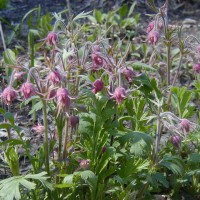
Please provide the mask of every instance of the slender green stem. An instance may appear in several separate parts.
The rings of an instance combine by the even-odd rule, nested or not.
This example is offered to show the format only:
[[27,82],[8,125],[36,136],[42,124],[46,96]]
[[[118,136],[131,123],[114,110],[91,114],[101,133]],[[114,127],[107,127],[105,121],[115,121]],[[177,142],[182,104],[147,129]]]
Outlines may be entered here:
[[156,135],[156,139],[154,152],[154,156],[153,161],[155,165],[157,163],[158,155],[158,149],[160,141],[161,133],[161,120],[160,111],[161,109],[159,105],[158,110],[157,125]]
[[178,77],[182,62],[183,55],[184,54],[180,53],[180,57],[179,61],[178,68],[174,77],[172,84],[171,89],[169,93],[167,103],[167,104],[169,108],[171,103],[172,89],[175,85],[176,81]]
[[171,47],[170,42],[167,46],[167,85],[169,88],[170,84],[170,74],[171,66],[170,55]]
[[68,133],[69,129],[68,131],[69,124],[69,120],[70,119],[66,118],[66,125],[65,129],[66,127],[65,138],[63,152],[63,159],[65,162],[66,158],[67,149],[68,139]]
[[42,100],[43,106],[43,118],[45,131],[44,138],[44,146],[45,162],[45,167],[48,174],[50,173],[49,164],[49,151],[48,136],[48,129],[47,114],[47,104],[45,100]]

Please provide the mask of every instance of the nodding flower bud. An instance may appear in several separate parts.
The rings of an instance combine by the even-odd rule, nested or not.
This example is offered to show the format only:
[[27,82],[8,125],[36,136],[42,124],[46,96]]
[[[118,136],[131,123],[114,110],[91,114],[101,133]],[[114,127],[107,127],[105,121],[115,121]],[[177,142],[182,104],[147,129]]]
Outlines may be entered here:
[[81,160],[80,163],[80,168],[86,170],[84,169],[88,169],[90,164],[90,160],[88,159],[84,160]]
[[48,79],[55,85],[59,83],[61,79],[61,75],[59,71],[56,69],[55,70],[50,72]]
[[70,116],[69,120],[71,128],[74,130],[76,130],[79,124],[79,117],[77,116]]
[[151,21],[148,25],[146,32],[148,33],[154,29],[154,25],[155,21]]
[[[146,32],[148,33],[152,31],[155,27],[155,21],[151,21],[148,25]],[[160,20],[158,20],[157,23],[157,28],[162,29],[163,25],[162,21]]]
[[16,71],[14,74],[14,79],[17,80],[22,80],[24,75],[27,73],[24,72]]
[[10,87],[5,88],[2,94],[1,95],[1,96],[4,100],[7,105],[10,105],[15,98],[17,97],[17,93],[13,88],[9,86]]
[[181,129],[188,133],[190,130],[190,121],[186,119],[181,119],[180,125],[179,123]]
[[45,39],[46,42],[51,46],[55,46],[57,42],[58,38],[58,35],[54,32],[50,32]]
[[44,127],[44,126],[38,123],[38,125],[34,125],[32,128],[32,130],[39,134],[44,133],[45,128]]
[[155,31],[151,31],[150,33],[149,31],[148,38],[149,42],[154,45],[156,45],[157,42],[160,36],[159,32]]
[[93,84],[94,87],[92,91],[96,94],[98,92],[102,90],[103,90],[104,84],[104,83],[101,79],[97,79]]
[[178,148],[180,146],[181,142],[181,136],[177,135],[172,135],[174,136],[171,136],[170,140],[173,145]]
[[35,94],[35,89],[32,83],[28,82],[27,82],[23,84],[22,83],[21,91],[25,99],[27,99],[31,97],[31,96]]
[[132,82],[133,75],[134,77],[136,75],[133,70],[132,68],[128,67],[121,69],[121,72],[125,77],[128,81],[129,83]]
[[200,63],[196,63],[198,64],[194,64],[193,69],[196,74],[200,74]]
[[92,59],[94,64],[98,66],[103,66],[103,60],[98,54],[94,53],[92,53]]
[[124,99],[126,96],[126,90],[122,87],[117,87],[114,92],[113,97],[114,99],[115,97],[116,102],[119,104],[121,104]]
[[70,106],[70,98],[68,90],[65,88],[59,88],[57,91],[56,95],[57,101],[57,103],[59,111],[63,110],[64,111],[68,111]]

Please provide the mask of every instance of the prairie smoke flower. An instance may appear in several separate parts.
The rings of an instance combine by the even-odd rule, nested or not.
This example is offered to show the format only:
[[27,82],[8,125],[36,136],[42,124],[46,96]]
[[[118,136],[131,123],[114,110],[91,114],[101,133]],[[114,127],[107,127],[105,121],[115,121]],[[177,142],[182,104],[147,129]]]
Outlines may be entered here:
[[58,35],[54,32],[50,32],[45,39],[46,42],[51,46],[55,46],[58,40]]
[[55,70],[50,72],[48,79],[55,85],[59,83],[61,79],[61,75],[59,71],[56,69]]
[[189,133],[190,129],[190,121],[186,119],[181,119],[180,125],[179,123],[181,129],[188,133]]
[[27,99],[31,97],[31,96],[35,94],[35,89],[32,83],[28,82],[27,82],[23,84],[22,83],[21,91],[25,99]]
[[181,143],[181,136],[177,135],[172,135],[174,136],[171,136],[170,140],[172,144],[176,147],[180,147],[179,146]]
[[154,45],[156,45],[157,42],[160,36],[159,32],[155,31],[151,31],[150,33],[149,31],[148,38],[149,42]]
[[9,86],[10,87],[5,88],[2,94],[1,95],[1,96],[4,100],[7,105],[10,105],[15,98],[17,97],[17,93],[13,88]]
[[47,100],[50,100],[56,97],[56,90],[54,89],[50,89],[47,97]]
[[[155,21],[151,21],[148,25],[146,32],[148,33],[152,31],[155,27]],[[158,20],[157,25],[158,27],[156,28],[162,29],[163,25],[162,21],[160,20]]]
[[105,146],[101,149],[101,152],[102,154],[106,152],[106,150],[107,150]]
[[86,170],[84,169],[88,169],[90,164],[90,160],[88,159],[84,160],[81,160],[79,166],[80,164],[80,168]]
[[197,53],[200,54],[200,43],[196,48]]
[[14,74],[14,79],[17,80],[22,80],[24,75],[27,73],[24,72],[16,71]]
[[92,91],[96,94],[98,92],[102,90],[104,86],[104,82],[100,79],[97,79],[93,84],[94,87]]
[[57,91],[56,95],[58,108],[59,112],[62,110],[67,111],[69,110],[70,104],[70,98],[68,90],[65,88],[59,88]]
[[76,130],[79,124],[79,117],[77,116],[70,116],[69,120],[71,128],[74,130]]
[[132,68],[128,67],[121,69],[121,72],[125,77],[128,81],[129,83],[132,82],[133,75],[134,77],[136,75],[133,70]]
[[101,58],[98,54],[94,53],[93,52],[92,57],[93,63],[98,66],[103,66],[103,61],[102,56]]
[[45,129],[43,125],[39,124],[38,125],[34,125],[32,128],[32,130],[39,134],[43,133]]
[[126,96],[126,92],[125,88],[119,86],[119,87],[116,88],[112,96],[112,98],[114,98],[118,104],[121,104],[124,99]]
[[193,69],[196,74],[200,74],[200,63],[196,63],[198,64],[194,64]]

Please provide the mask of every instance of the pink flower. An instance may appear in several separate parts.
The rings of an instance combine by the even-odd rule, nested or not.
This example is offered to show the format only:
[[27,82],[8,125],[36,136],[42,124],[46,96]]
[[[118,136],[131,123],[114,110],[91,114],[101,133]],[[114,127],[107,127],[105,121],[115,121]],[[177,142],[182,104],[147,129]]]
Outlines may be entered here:
[[154,29],[154,25],[155,21],[151,21],[148,25],[146,32],[148,33]]
[[190,130],[190,121],[186,119],[181,119],[181,121],[179,125],[180,125],[181,129],[182,129],[186,132],[188,133]]
[[68,90],[65,88],[59,88],[57,91],[56,95],[57,101],[57,103],[59,111],[64,110],[64,111],[68,111],[70,106],[70,98]]
[[32,83],[31,83],[27,81],[27,82],[22,85],[21,90],[22,93],[25,99],[27,99],[31,97],[31,96],[35,94],[35,89]]
[[47,100],[50,100],[56,97],[56,90],[54,89],[50,89],[47,97]]
[[174,136],[171,136],[170,140],[172,144],[176,147],[180,147],[179,146],[181,143],[181,136],[177,135],[172,135]]
[[16,71],[14,74],[14,79],[17,80],[22,80],[24,75],[27,73],[24,72]]
[[[155,21],[151,21],[148,25],[146,32],[148,33],[152,31],[155,27]],[[157,24],[157,28],[162,29],[163,25],[162,21],[160,20],[158,20]]]
[[73,130],[76,130],[79,124],[79,117],[77,116],[70,116],[69,121],[70,121],[70,125]]
[[17,93],[13,88],[9,86],[10,87],[5,88],[2,94],[1,95],[1,96],[4,100],[7,105],[10,105],[15,98],[17,97]]
[[124,99],[126,96],[126,90],[122,87],[117,87],[114,92],[113,97],[114,99],[115,97],[116,102],[119,104],[121,104]]
[[150,31],[152,32],[149,32],[148,36],[148,40],[149,40],[151,44],[156,45],[157,42],[160,36],[159,32],[155,31]]
[[55,85],[58,84],[61,80],[61,75],[57,69],[55,69],[55,70],[50,72],[48,79]]
[[93,84],[94,88],[92,91],[96,94],[98,92],[102,90],[103,90],[104,84],[104,83],[101,79],[97,79]]
[[51,46],[55,46],[58,40],[58,35],[54,32],[50,32],[45,39],[46,42]]
[[122,69],[121,68],[121,72],[125,77],[128,81],[129,83],[132,82],[133,75],[134,77],[136,75],[132,68],[131,67],[127,67]]
[[84,169],[88,169],[90,164],[90,160],[88,159],[84,160],[81,160],[80,163],[80,168],[86,170]]
[[39,134],[43,133],[45,129],[43,125],[39,124],[38,125],[34,125],[32,128],[32,130]]
[[196,74],[200,74],[200,63],[198,63],[194,65],[193,68],[193,69]]
[[103,60],[98,54],[94,53],[93,52],[92,57],[93,63],[98,66],[102,66],[103,64]]
[[200,55],[200,44],[196,47],[197,53],[199,53]]

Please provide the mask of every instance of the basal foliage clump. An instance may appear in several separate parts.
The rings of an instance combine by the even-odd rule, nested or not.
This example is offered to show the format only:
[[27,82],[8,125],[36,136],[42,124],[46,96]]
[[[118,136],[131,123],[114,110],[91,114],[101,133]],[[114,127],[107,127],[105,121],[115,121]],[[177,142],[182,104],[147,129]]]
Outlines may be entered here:
[[[179,197],[182,190],[186,191],[196,198],[200,189],[199,120],[198,105],[193,104],[198,100],[200,88],[198,64],[199,60],[199,42],[194,36],[182,37],[182,27],[170,25],[168,19],[168,0],[161,8],[157,8],[153,2],[149,0],[149,4],[156,13],[147,28],[147,44],[134,43],[134,38],[138,37],[139,15],[134,15],[135,2],[130,8],[126,5],[114,11],[103,13],[97,10],[90,12],[64,18],[61,13],[54,15],[54,26],[43,30],[41,25],[37,29],[30,29],[29,36],[29,51],[25,58],[15,50],[7,49],[4,54],[2,67],[6,68],[6,77],[7,83],[1,94],[3,108],[0,109],[4,122],[0,122],[0,128],[8,133],[5,141],[1,141],[1,155],[2,167],[10,172],[10,177],[0,180],[0,199],[89,199],[93,200],[102,199],[152,199],[154,194],[165,194]],[[22,107],[29,106],[30,110],[29,114],[31,119],[37,123],[31,127],[31,133],[36,132],[41,137],[41,143],[36,152],[32,153],[32,141],[25,138],[24,128],[17,125],[13,112],[12,104],[18,104]],[[180,70],[185,65],[192,77],[190,87],[182,86],[178,83]],[[24,158],[30,167],[26,172],[22,173],[22,162],[20,158]],[[37,121],[37,116],[42,113],[43,119]],[[164,76],[160,73],[164,66]],[[42,21],[50,19],[43,17]],[[47,37],[42,37],[45,31]],[[13,131],[17,135],[13,138]],[[22,154],[19,149],[23,149]]]

